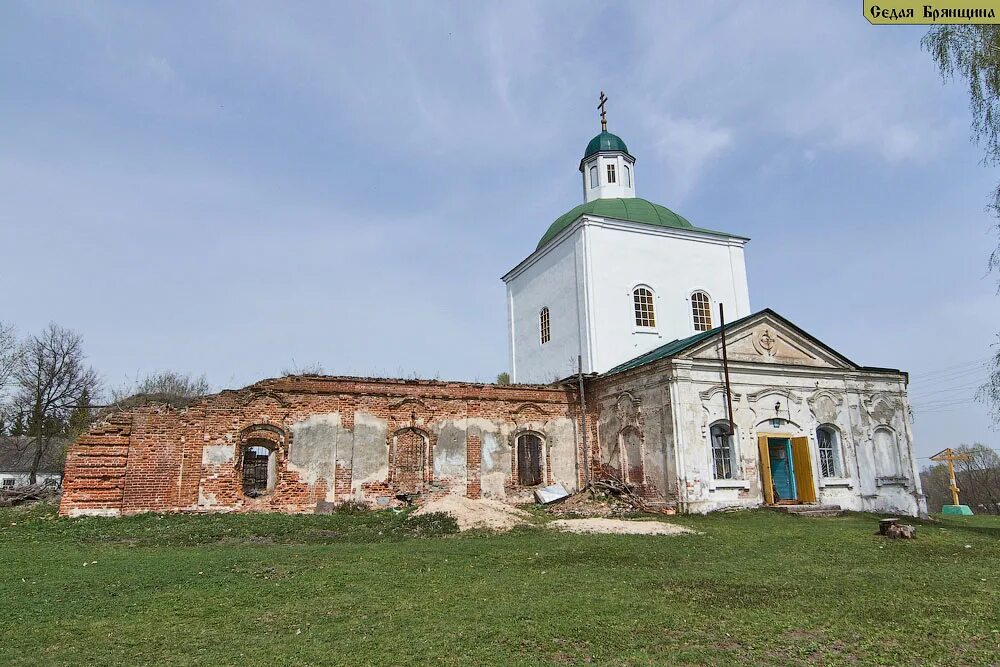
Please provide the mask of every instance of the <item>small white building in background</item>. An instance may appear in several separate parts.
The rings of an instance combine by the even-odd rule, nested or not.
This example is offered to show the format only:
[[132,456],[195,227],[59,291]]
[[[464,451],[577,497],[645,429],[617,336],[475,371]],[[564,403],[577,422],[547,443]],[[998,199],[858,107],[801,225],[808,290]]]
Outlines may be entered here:
[[[689,512],[767,505],[830,505],[852,510],[917,514],[927,512],[914,457],[906,372],[856,364],[770,309],[752,313],[744,259],[747,236],[701,228],[665,207],[636,197],[636,162],[623,140],[604,129],[588,144],[579,166],[584,202],[554,220],[532,253],[506,274],[511,380],[518,383],[548,383],[571,378],[582,365],[589,405],[595,409],[596,472],[620,478],[648,499]],[[725,311],[729,376],[727,388],[720,323],[720,304]]]
[[[17,436],[0,436],[0,491],[30,484],[30,474],[34,450],[30,438]],[[53,442],[43,455],[36,473],[36,483],[52,487],[61,487],[63,471],[62,453],[68,444],[68,440],[60,439]]]

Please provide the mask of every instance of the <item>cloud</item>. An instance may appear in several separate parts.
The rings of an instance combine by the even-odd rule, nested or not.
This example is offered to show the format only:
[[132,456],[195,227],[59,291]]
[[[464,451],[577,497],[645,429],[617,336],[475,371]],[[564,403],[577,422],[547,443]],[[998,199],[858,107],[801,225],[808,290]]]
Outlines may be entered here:
[[671,176],[671,184],[667,188],[673,199],[681,200],[692,190],[712,163],[725,151],[730,148],[733,142],[733,132],[728,128],[720,126],[707,119],[701,118],[678,118],[668,115],[652,117],[648,119],[655,142],[656,155],[661,163],[665,164]]

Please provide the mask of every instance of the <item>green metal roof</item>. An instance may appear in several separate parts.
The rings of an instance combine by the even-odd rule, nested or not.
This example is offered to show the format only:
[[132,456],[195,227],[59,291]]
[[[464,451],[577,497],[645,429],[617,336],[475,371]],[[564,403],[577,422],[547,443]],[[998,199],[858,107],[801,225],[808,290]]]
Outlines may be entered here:
[[593,138],[588,144],[583,159],[599,152],[610,151],[620,151],[629,154],[626,144],[621,138],[616,135],[603,130],[602,132]]
[[[716,327],[683,339],[677,339],[611,369],[601,375],[607,376],[630,370],[677,354],[696,344],[714,336],[720,332],[720,327]],[[726,324],[727,331],[733,327],[761,313],[755,313]]]
[[[621,364],[601,374],[601,378],[634,369],[678,354],[720,333],[721,327],[716,327],[707,331],[701,332],[689,337],[675,340]],[[897,369],[860,366],[788,320],[770,308],[766,308],[760,311],[726,323],[726,332],[754,318],[762,316],[769,316],[781,322],[795,332],[840,358],[847,366],[866,371],[903,373]]]
[[584,215],[591,215],[663,227],[696,231],[729,237],[735,236],[726,233],[694,227],[689,221],[667,208],[640,198],[613,198],[609,199],[596,199],[576,207],[556,219],[550,226],[537,245],[536,250],[540,249],[567,227]]

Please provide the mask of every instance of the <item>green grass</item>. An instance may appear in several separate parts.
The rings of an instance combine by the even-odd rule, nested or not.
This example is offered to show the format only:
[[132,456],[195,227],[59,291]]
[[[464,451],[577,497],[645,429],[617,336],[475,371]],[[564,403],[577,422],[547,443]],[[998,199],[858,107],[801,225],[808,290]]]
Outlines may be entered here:
[[51,506],[0,510],[0,663],[15,665],[517,665],[808,664],[997,664],[1000,651],[1000,517],[945,518],[919,525],[917,541],[892,541],[874,536],[876,516],[854,515],[831,519],[807,519],[762,512],[675,518],[703,534],[666,537],[568,535],[531,526],[505,535],[452,535],[453,524],[432,517],[418,523],[392,512],[299,516],[268,515],[142,516],[117,520],[56,518]]

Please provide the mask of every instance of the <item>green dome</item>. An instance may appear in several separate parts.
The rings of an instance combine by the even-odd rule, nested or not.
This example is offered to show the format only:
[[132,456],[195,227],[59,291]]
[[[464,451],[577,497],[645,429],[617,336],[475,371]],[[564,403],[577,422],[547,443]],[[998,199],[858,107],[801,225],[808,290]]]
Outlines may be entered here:
[[593,138],[588,144],[585,152],[584,159],[599,152],[610,151],[620,151],[629,154],[626,144],[621,138],[616,135],[603,130],[602,132]]
[[731,235],[695,227],[686,219],[663,206],[638,198],[614,198],[612,199],[596,199],[576,207],[556,219],[541,239],[536,249],[540,249],[552,239],[582,216],[589,215],[677,229],[684,229],[710,233],[725,236]]

